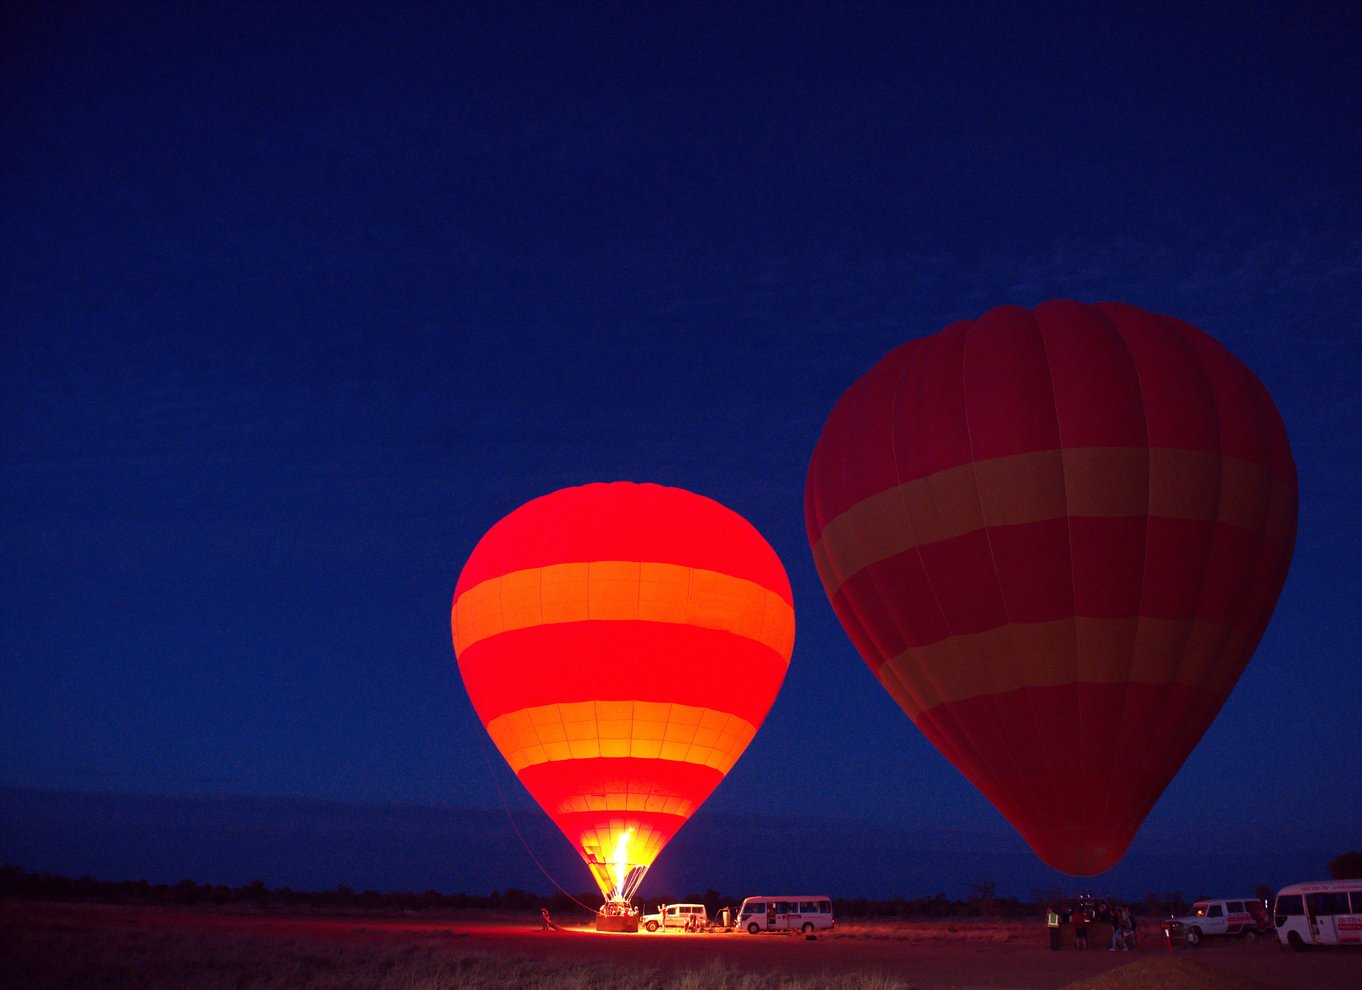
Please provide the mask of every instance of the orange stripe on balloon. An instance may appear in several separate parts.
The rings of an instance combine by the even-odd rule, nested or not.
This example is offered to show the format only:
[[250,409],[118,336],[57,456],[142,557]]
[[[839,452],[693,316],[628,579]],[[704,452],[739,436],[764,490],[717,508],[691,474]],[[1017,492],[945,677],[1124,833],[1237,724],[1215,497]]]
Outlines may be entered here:
[[751,581],[708,570],[658,562],[595,561],[564,563],[522,570],[487,579],[464,592],[454,603],[452,623],[456,652],[460,653],[473,644],[504,632],[540,625],[595,620],[640,620],[689,625],[726,631],[767,645],[788,663],[794,640],[794,608],[779,594]]
[[[589,701],[530,707],[492,719],[486,727],[498,749],[517,774],[525,767],[551,762],[601,758],[655,759],[696,764],[727,773],[755,735],[755,725],[735,715],[706,708],[663,702],[633,701]],[[637,810],[669,810],[639,806]]]
[[962,635],[905,651],[885,661],[876,669],[877,678],[911,718],[935,706],[987,695],[999,695],[1025,688],[1061,687],[1074,682],[1098,684],[1181,684],[1212,693],[1231,688],[1248,660],[1254,639],[1213,622],[1142,618],[1107,619],[1072,618],[1029,624],[1013,624],[974,634]]
[[1295,499],[1290,487],[1271,475],[1264,466],[1212,453],[1171,449],[1119,448],[1072,448],[1021,453],[954,467],[894,487],[865,498],[825,524],[811,550],[829,596],[864,567],[911,549],[992,527],[1027,524],[1071,516],[1106,518],[1149,516],[1194,520],[1214,520],[1256,532],[1261,524],[1266,539],[1282,548],[1291,547],[1295,528]]

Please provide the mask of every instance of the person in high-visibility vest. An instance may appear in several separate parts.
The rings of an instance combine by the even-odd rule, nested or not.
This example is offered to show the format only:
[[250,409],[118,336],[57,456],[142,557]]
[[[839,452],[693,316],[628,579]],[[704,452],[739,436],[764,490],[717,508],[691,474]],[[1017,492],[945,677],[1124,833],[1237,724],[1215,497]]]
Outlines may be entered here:
[[1049,935],[1050,946],[1051,950],[1058,950],[1061,948],[1060,937],[1060,915],[1055,905],[1048,906],[1046,918]]

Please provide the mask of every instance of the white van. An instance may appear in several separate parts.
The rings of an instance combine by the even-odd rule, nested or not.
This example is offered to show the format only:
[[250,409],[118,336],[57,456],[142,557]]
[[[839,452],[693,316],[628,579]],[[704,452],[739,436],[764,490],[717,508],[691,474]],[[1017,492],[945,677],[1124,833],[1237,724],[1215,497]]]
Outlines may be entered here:
[[657,913],[643,916],[641,923],[648,932],[655,932],[660,928],[681,927],[687,930],[702,930],[708,926],[707,910],[703,904],[665,904],[660,906]]
[[753,934],[764,931],[801,931],[808,936],[816,930],[835,928],[831,899],[825,895],[809,896],[788,896],[753,896],[743,900],[734,927],[743,928]]
[[1283,888],[1276,896],[1274,918],[1279,943],[1300,950],[1313,945],[1362,945],[1362,879],[1297,883]]

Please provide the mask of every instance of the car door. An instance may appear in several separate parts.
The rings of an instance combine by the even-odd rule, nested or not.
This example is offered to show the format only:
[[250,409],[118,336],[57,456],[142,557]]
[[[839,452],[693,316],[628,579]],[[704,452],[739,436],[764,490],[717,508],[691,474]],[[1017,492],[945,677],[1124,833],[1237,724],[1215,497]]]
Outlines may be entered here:
[[1208,906],[1206,917],[1205,934],[1212,935],[1224,934],[1226,930],[1225,914],[1222,903],[1214,903]]

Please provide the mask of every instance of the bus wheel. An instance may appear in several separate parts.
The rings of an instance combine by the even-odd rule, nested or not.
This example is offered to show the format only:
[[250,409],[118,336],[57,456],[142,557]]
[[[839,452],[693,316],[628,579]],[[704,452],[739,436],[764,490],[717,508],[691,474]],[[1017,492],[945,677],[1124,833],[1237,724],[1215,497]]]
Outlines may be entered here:
[[802,926],[802,931],[806,938],[812,937],[815,928],[811,922],[805,922]]
[[747,927],[747,931],[751,934],[756,935],[760,930],[759,925],[755,922],[751,922]]
[[658,923],[655,921],[648,921],[645,925],[646,930],[651,933],[652,932],[656,932],[658,928]]
[[1290,931],[1288,934],[1288,943],[1293,950],[1298,951],[1304,951],[1307,947],[1297,931]]

